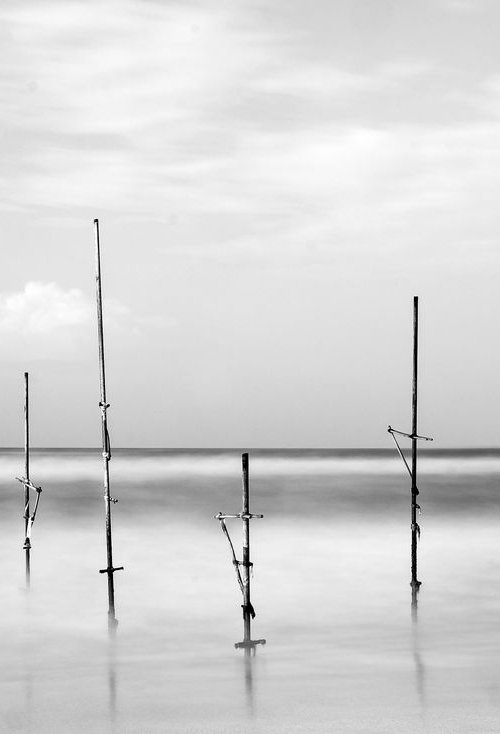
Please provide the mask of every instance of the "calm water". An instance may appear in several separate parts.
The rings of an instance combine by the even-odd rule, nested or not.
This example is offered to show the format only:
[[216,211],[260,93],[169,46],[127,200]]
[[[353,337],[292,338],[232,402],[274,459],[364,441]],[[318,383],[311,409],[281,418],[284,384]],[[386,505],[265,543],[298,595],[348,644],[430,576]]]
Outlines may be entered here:
[[[492,732],[500,731],[500,452],[434,452],[422,455],[419,486],[422,509],[419,577],[422,581],[417,626],[411,625],[409,573],[409,481],[399,458],[392,452],[250,452],[251,509],[266,516],[252,523],[254,637],[268,640],[249,661],[232,645],[242,639],[241,599],[225,538],[213,517],[218,511],[237,512],[241,509],[240,452],[115,451],[111,464],[112,494],[121,500],[114,508],[114,561],[126,570],[115,575],[119,630],[115,644],[108,643],[106,581],[97,571],[106,565],[100,451],[34,451],[31,477],[44,488],[33,534],[31,594],[24,591],[22,489],[12,478],[24,471],[21,452],[4,451],[0,453],[0,510],[1,732],[92,732],[287,733]],[[241,555],[241,522],[229,521],[236,548]]]

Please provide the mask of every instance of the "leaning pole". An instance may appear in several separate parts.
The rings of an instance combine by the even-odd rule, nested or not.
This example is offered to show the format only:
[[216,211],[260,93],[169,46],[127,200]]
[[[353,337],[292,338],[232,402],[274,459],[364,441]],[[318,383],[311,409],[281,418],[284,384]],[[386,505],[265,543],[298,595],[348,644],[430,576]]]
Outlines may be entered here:
[[114,585],[114,572],[124,567],[113,567],[112,530],[111,505],[118,501],[110,496],[109,463],[111,459],[111,450],[107,419],[107,409],[111,406],[107,403],[106,394],[105,362],[103,320],[101,273],[100,253],[99,222],[96,218],[94,222],[96,266],[96,290],[99,360],[100,390],[100,399],[102,447],[104,478],[105,524],[106,540],[107,567],[98,572],[107,575],[108,599],[108,627],[110,634],[114,633],[118,624],[116,617]]

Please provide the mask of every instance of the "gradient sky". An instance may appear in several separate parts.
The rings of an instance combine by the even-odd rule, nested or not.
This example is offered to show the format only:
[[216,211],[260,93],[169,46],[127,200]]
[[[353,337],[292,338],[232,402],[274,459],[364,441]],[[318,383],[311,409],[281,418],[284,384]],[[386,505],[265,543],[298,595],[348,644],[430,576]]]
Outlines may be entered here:
[[498,445],[500,400],[500,43],[500,8],[496,0],[218,0],[170,2],[163,0],[3,0],[0,6],[0,222],[2,253],[0,272],[1,445],[22,444],[23,371],[30,371],[34,446],[98,446],[100,425],[94,283],[93,218],[100,217],[111,438],[116,446],[392,447],[386,425],[410,428],[412,297],[421,296],[420,431],[435,436],[436,447]]

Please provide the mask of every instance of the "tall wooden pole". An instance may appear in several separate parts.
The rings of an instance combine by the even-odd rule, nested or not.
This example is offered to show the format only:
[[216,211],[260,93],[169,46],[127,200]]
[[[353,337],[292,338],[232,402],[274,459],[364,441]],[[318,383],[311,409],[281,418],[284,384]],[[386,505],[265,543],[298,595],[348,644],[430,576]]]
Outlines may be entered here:
[[[420,529],[417,519],[417,511],[420,511],[420,506],[417,501],[419,491],[417,487],[417,440],[433,441],[432,437],[418,435],[417,415],[418,401],[418,297],[414,295],[413,304],[413,368],[412,391],[412,429],[410,433],[394,429],[389,425],[388,430],[394,441],[398,452],[411,478],[411,578],[412,600],[412,615],[416,620],[418,597],[418,593],[421,583],[417,577],[417,560],[418,542],[420,535]],[[401,436],[411,440],[411,469],[398,442],[397,436]]]
[[250,651],[250,647],[248,644],[251,639],[251,616],[250,581],[250,522],[249,499],[249,466],[248,453],[242,453],[243,492],[242,514],[243,528],[243,557],[242,561],[243,573],[243,605],[244,635],[245,651],[247,655]]
[[[25,541],[23,547],[25,551],[25,563],[26,585],[28,590],[30,587],[30,556],[31,544],[29,535],[30,501],[29,488],[29,484],[24,484],[24,508],[25,530]],[[27,372],[24,373],[25,396],[24,412],[25,418],[25,431],[24,440],[25,462],[25,475],[26,482],[30,483],[30,477],[29,454],[30,449],[29,442],[29,377]]]
[[417,512],[418,507],[417,498],[418,493],[417,482],[417,434],[418,380],[418,297],[414,295],[413,306],[413,370],[412,393],[412,435],[411,440],[412,444],[411,495],[411,575],[412,601],[412,608],[416,611],[418,589],[421,585],[417,578],[417,551],[418,535]]
[[[255,615],[255,611],[251,602],[250,575],[250,570],[253,565],[250,560],[250,520],[254,518],[263,518],[263,514],[251,514],[249,507],[249,453],[242,453],[242,512],[230,515],[220,512],[214,517],[220,521],[222,530],[230,545],[232,557],[232,562],[236,571],[238,582],[243,598],[242,606],[244,625],[244,638],[242,642],[235,643],[235,648],[244,648],[247,656],[251,650],[255,651],[255,645],[267,643],[265,639],[251,640],[251,620]],[[243,554],[242,561],[237,561],[235,550],[227,528],[225,522],[229,518],[241,519],[243,523]]]
[[104,491],[106,536],[107,568],[99,571],[107,574],[108,596],[108,626],[110,633],[114,632],[118,623],[115,613],[114,579],[113,575],[116,570],[120,570],[124,567],[113,567],[112,541],[111,502],[117,502],[110,497],[109,463],[111,456],[110,443],[107,422],[107,410],[109,406],[106,400],[105,362],[102,303],[99,227],[98,219],[94,219],[96,262],[96,289],[97,311],[99,353],[100,377],[100,398],[101,418],[104,479]]

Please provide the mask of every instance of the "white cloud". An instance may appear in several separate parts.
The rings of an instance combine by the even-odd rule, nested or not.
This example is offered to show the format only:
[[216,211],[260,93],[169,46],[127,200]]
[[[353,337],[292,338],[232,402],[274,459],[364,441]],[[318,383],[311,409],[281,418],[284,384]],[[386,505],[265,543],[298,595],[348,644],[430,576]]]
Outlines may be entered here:
[[[84,359],[95,351],[97,342],[96,329],[96,303],[79,289],[65,289],[53,282],[46,283],[33,281],[26,283],[22,291],[0,294],[0,332],[12,358],[23,356],[40,359]],[[173,320],[163,320],[156,316],[136,314],[128,306],[113,298],[105,298],[103,304],[105,334],[112,336],[108,343],[115,349],[117,343],[136,347],[138,339],[147,336],[151,329],[173,329]],[[120,335],[126,334],[125,341]]]
[[[169,221],[171,215],[200,222],[213,214],[214,231],[208,234],[200,224],[194,248],[210,239],[224,248],[220,234],[228,215],[256,222],[251,229],[232,236],[232,243],[277,251],[313,241],[323,247],[342,238],[383,236],[406,227],[410,237],[417,227],[428,228],[426,213],[441,227],[437,216],[451,216],[453,209],[471,201],[470,209],[484,212],[498,183],[500,126],[484,124],[484,109],[466,123],[455,120],[442,124],[390,119],[408,104],[411,113],[430,106],[423,87],[435,88],[440,102],[447,77],[442,68],[417,57],[383,57],[354,71],[333,55],[296,53],[301,29],[266,25],[248,3],[151,3],[130,1],[104,3],[49,0],[45,3],[7,3],[0,13],[11,38],[5,37],[0,56],[4,77],[2,112],[5,156],[2,172],[5,209],[41,208],[51,217],[57,212],[105,211],[121,217]],[[342,116],[329,104],[334,100],[344,103]],[[498,96],[492,81],[490,103],[496,105]],[[373,110],[381,115],[375,121],[369,117]],[[119,324],[128,319],[110,315]]]
[[15,332],[19,334],[47,334],[68,327],[74,327],[88,323],[91,317],[91,305],[79,289],[64,290],[54,283],[28,282],[22,291],[8,294],[0,295],[0,332]]

